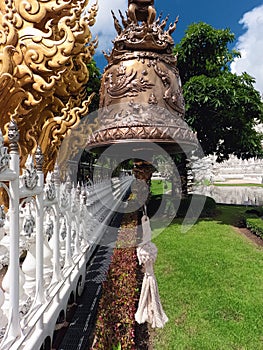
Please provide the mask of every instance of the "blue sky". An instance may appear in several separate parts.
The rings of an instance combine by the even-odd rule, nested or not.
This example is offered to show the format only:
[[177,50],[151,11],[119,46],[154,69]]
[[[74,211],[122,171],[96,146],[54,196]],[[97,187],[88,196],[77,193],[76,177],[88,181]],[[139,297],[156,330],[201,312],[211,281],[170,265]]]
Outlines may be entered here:
[[[262,57],[263,47],[263,0],[223,0],[219,1],[209,0],[202,0],[198,1],[194,0],[155,0],[155,7],[158,14],[162,11],[164,18],[168,13],[170,16],[169,22],[172,22],[179,14],[179,21],[176,30],[173,35],[175,43],[179,42],[190,23],[203,21],[219,29],[228,28],[235,34],[236,39],[234,46],[241,51],[242,58],[236,61],[232,66],[233,71],[239,73],[246,71],[250,74],[255,77],[257,82],[255,87],[263,93],[263,61]],[[113,47],[111,41],[116,36],[111,15],[111,8],[118,17],[118,8],[124,12],[127,8],[128,0],[97,0],[99,7],[97,22],[92,29],[93,36],[98,35],[99,39],[99,46],[95,56],[95,60],[102,71],[106,63],[101,50],[109,50]]]

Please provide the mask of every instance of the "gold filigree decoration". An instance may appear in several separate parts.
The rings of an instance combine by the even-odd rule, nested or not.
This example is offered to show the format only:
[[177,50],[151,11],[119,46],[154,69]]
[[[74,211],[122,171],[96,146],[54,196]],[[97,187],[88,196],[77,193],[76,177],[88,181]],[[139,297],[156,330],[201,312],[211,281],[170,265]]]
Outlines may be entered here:
[[4,132],[5,142],[7,138],[7,127],[12,117],[17,121],[20,134],[20,144],[22,167],[25,163],[27,154],[34,152],[39,144],[45,156],[44,167],[45,172],[53,169],[58,150],[69,129],[78,123],[82,115],[87,114],[91,99],[86,95],[85,86],[89,77],[87,65],[95,51],[97,43],[92,37],[89,27],[94,24],[97,11],[97,4],[92,5],[90,9],[84,14],[84,10],[88,4],[88,0],[7,0],[0,3],[0,91],[1,95],[0,106],[0,126]]

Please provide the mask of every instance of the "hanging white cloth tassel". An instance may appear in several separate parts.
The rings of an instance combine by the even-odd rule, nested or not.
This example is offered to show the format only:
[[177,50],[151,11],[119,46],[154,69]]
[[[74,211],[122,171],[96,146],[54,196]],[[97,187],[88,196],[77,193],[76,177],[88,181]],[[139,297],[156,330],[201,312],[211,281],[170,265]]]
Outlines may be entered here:
[[135,315],[135,320],[140,324],[146,322],[150,323],[153,328],[162,328],[168,320],[166,315],[163,310],[160,299],[159,294],[157,282],[154,274],[153,267],[155,261],[157,257],[157,247],[151,241],[151,232],[150,221],[148,217],[145,213],[142,218],[142,222],[143,238],[141,245],[137,249],[137,255],[139,262],[139,264],[144,266],[144,275],[138,307],[137,311]]

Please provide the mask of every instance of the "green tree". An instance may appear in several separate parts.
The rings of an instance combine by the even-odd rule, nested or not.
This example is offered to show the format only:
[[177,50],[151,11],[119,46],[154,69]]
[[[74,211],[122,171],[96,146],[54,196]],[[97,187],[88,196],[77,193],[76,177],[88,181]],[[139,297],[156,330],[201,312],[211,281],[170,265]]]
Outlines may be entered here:
[[101,74],[99,68],[98,68],[94,59],[92,59],[90,63],[87,65],[89,73],[89,79],[86,86],[87,91],[88,95],[90,95],[94,92],[96,93],[95,94],[89,107],[89,113],[96,111],[99,107],[99,100],[100,96],[99,95],[101,80]]
[[[87,65],[89,73],[89,79],[86,85],[86,90],[88,96],[95,92],[95,94],[89,106],[89,123],[94,123],[97,116],[96,112],[99,107],[99,101],[100,97],[99,95],[101,80],[101,74],[99,68],[98,68],[94,59],[92,59],[90,63]],[[87,179],[92,179],[92,175],[93,167],[94,163],[97,158],[96,153],[88,152],[84,150],[81,157],[78,168],[78,181],[86,183]]]
[[229,29],[216,29],[203,22],[191,24],[187,29],[184,37],[176,46],[174,50],[178,60],[178,67],[183,86],[183,91],[186,104],[186,112],[185,119],[189,126],[196,132],[205,155],[217,154],[217,161],[222,161],[228,158],[230,154],[234,154],[238,157],[244,159],[257,156],[262,156],[262,135],[255,132],[255,127],[258,123],[263,122],[263,107],[260,94],[253,86],[254,78],[247,74],[237,75],[231,72],[230,63],[240,55],[237,51],[229,49],[229,45],[233,42],[234,36]]

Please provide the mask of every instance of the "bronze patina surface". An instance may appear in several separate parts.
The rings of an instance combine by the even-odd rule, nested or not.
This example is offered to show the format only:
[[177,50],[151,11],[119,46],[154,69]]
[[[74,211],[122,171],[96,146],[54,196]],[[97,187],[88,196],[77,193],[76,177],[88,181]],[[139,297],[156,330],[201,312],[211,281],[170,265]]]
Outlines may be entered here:
[[113,43],[114,45],[111,53],[106,56],[108,63],[103,75],[100,94],[100,108],[98,118],[98,129],[89,137],[88,148],[104,148],[114,143],[151,143],[155,142],[165,148],[171,153],[181,152],[181,148],[188,149],[194,148],[197,142],[196,135],[191,131],[183,120],[185,108],[179,73],[176,65],[177,59],[173,52],[174,42],[171,35],[175,31],[178,19],[167,27],[167,19],[156,18],[156,13],[154,7],[154,1],[129,1],[129,8],[126,17],[120,13],[122,25],[113,12],[114,25],[118,34]]

